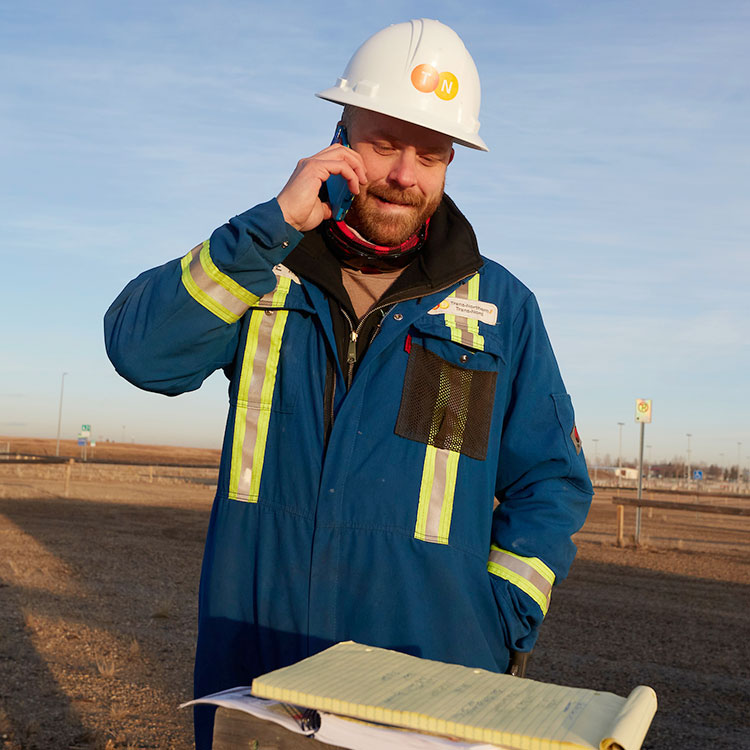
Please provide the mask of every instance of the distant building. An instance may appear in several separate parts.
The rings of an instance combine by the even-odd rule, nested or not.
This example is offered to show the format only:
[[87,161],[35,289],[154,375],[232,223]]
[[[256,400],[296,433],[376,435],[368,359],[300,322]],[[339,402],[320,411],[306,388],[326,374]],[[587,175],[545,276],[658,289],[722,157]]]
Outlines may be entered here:
[[622,467],[620,468],[615,468],[615,476],[623,479],[632,480],[638,480],[638,472],[637,468]]

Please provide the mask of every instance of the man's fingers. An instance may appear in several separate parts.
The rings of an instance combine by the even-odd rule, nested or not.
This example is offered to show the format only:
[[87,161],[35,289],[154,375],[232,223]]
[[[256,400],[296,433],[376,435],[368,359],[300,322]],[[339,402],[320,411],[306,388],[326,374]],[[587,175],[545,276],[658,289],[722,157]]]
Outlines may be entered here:
[[[359,154],[352,149],[339,144],[333,144],[311,158],[315,160],[319,158],[327,164],[337,160],[344,160],[354,171],[359,183],[363,184],[367,184],[367,178],[363,160]],[[342,174],[341,172],[332,170],[329,174]]]
[[277,197],[286,221],[297,229],[304,231],[315,227],[323,220],[331,217],[331,207],[319,199],[320,186],[332,175],[340,175],[347,183],[349,190],[356,195],[360,193],[360,185],[367,183],[366,170],[361,156],[356,152],[340,144],[333,144],[314,155],[300,160],[287,183]]
[[316,163],[325,171],[325,177],[323,181],[332,175],[339,175],[346,180],[350,190],[354,194],[359,194],[360,190],[360,184],[366,181],[363,167],[355,165],[343,160],[322,161],[322,160]]

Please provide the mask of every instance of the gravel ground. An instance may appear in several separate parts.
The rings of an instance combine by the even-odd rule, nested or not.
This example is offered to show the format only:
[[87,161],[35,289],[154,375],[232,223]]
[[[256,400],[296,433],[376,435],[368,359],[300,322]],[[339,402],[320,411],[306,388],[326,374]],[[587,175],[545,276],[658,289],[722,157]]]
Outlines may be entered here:
[[[197,585],[204,536],[212,494],[210,470],[148,472],[98,467],[96,474],[74,474],[67,499],[63,495],[62,467],[8,466],[0,467],[0,746],[5,750],[34,750],[38,748],[191,748],[191,715],[175,707],[190,697]],[[531,678],[628,694],[636,684],[650,684],[657,692],[660,706],[643,748],[657,750],[750,747],[750,670],[748,613],[750,600],[750,519],[681,512],[644,514],[642,548],[615,548],[615,510],[608,492],[599,492],[588,522],[577,538],[579,554],[569,578],[557,587],[528,674]],[[284,740],[260,729],[260,748],[301,748],[300,739]],[[632,534],[632,510],[625,517]]]

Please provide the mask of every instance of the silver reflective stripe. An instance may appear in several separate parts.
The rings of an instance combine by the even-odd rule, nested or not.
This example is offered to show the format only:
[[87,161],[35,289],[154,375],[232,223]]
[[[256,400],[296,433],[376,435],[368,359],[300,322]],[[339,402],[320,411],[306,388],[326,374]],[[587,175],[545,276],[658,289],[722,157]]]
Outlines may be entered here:
[[258,297],[243,287],[228,275],[220,271],[211,258],[209,241],[205,241],[185,255],[181,261],[183,285],[190,295],[205,308],[227,323],[235,323],[248,308],[257,302]]
[[[238,391],[230,472],[229,495],[231,499],[257,502],[264,459],[283,335],[289,314],[287,310],[256,310],[250,316]],[[280,278],[272,299],[273,307],[282,307],[289,291],[290,279]]]
[[[460,332],[460,343],[469,346],[473,346],[474,340],[473,336],[469,330],[469,322],[467,318],[459,315],[453,315],[454,326],[453,330],[458,329]],[[455,292],[455,298],[469,300],[469,287],[468,283],[463,283]]]
[[261,316],[254,359],[253,359],[247,396],[245,428],[245,436],[242,447],[242,468],[238,477],[237,496],[244,498],[249,498],[252,479],[253,458],[255,454],[258,431],[258,423],[261,412],[260,402],[263,389],[265,371],[271,345],[271,334],[275,318],[274,314],[268,315],[264,312],[255,311],[252,317]]
[[507,580],[521,589],[537,602],[544,615],[548,611],[552,588],[555,578],[554,573],[538,558],[525,558],[492,545],[487,566],[489,572]]
[[[479,333],[478,321],[472,318],[453,314],[445,314],[444,318],[446,326],[450,328],[452,341],[459,343],[478,350],[484,350],[484,338]],[[479,301],[479,274],[477,273],[448,296],[458,299]]]
[[282,264],[278,264],[272,269],[276,277],[277,285],[273,291],[268,293],[257,299],[253,306],[268,308],[273,308],[282,307],[285,303],[286,291],[282,297],[278,293],[278,289],[284,289],[288,291],[291,287],[290,281],[298,285],[302,284],[301,283],[298,276]]
[[194,281],[200,289],[238,318],[248,309],[249,305],[240,299],[207,274],[201,262],[201,251],[203,246],[199,246],[191,251],[193,257],[190,264],[190,273]]
[[414,538],[426,541],[448,545],[458,465],[460,456],[459,452],[427,445],[425,457]]

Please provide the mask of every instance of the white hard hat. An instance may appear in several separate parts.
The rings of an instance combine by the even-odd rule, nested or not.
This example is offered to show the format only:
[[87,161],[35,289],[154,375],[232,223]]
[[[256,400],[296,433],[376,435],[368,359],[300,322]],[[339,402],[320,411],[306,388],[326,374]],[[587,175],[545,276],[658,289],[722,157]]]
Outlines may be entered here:
[[459,36],[449,27],[435,20],[418,19],[392,25],[378,32],[365,41],[354,54],[334,86],[317,93],[318,97],[341,104],[354,106],[388,115],[451,136],[456,143],[484,151],[489,150],[479,135],[480,80],[474,62]]

